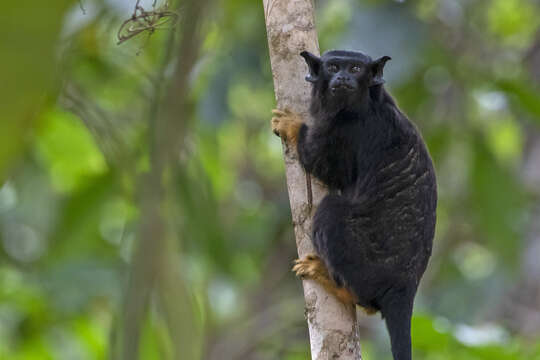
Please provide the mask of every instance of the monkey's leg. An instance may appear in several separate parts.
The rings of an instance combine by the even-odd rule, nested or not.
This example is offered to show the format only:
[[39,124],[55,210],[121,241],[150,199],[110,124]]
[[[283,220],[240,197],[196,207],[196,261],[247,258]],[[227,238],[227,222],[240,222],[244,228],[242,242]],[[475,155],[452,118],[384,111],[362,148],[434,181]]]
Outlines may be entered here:
[[366,278],[362,265],[362,253],[358,250],[363,241],[361,223],[361,219],[353,216],[355,205],[341,195],[327,195],[320,203],[313,220],[313,243],[316,249],[324,258],[333,272],[331,278],[336,280],[338,284],[346,284],[354,295],[358,297],[359,304],[366,314],[370,315],[378,312],[378,307],[370,303],[371,294],[365,292],[361,285],[357,288],[358,284],[363,284]]
[[309,254],[303,258],[295,260],[295,264],[292,269],[298,277],[311,279],[317,282],[324,287],[326,291],[333,295],[346,305],[354,305],[357,303],[357,299],[355,295],[351,293],[346,287],[340,287],[331,279],[325,264],[317,255]]
[[272,110],[273,116],[271,121],[272,127],[273,132],[278,136],[284,139],[287,143],[292,144],[296,146],[298,138],[298,134],[303,122],[300,117],[300,116],[287,110],[283,111],[281,110],[276,109]]

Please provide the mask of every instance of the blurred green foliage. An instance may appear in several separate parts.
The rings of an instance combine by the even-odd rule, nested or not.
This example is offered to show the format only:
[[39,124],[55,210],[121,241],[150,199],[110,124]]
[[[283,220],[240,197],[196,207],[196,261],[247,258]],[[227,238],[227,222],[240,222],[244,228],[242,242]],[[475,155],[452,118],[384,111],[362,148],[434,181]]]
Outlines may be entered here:
[[[0,260],[0,359],[115,359],[124,335],[125,308],[146,295],[127,297],[131,277],[137,269],[152,277],[138,344],[140,359],[186,359],[177,339],[183,333],[203,359],[307,359],[309,346],[300,284],[288,270],[296,255],[279,140],[269,132],[269,120],[274,101],[262,3],[248,0],[214,1],[202,22],[203,45],[197,63],[190,71],[186,112],[177,117],[186,124],[179,147],[159,183],[164,195],[158,211],[165,241],[163,261],[147,264],[134,261],[146,221],[152,223],[152,212],[144,206],[150,190],[146,179],[152,166],[152,131],[162,96],[168,89],[177,55],[167,61],[169,30],[141,34],[118,47],[115,37],[120,24],[132,14],[135,1],[89,0],[78,2],[55,0],[44,3],[25,1],[4,3],[0,20],[0,104]],[[535,334],[517,330],[499,310],[521,278],[532,214],[539,191],[525,185],[523,170],[533,140],[540,137],[540,91],[534,53],[539,47],[540,8],[537,1],[517,0],[472,1],[454,0],[385,1],[320,0],[316,2],[321,49],[354,48],[374,56],[391,55],[385,76],[398,103],[422,131],[437,168],[440,198],[434,254],[417,300],[413,329],[415,359],[540,359],[540,345]],[[389,359],[389,343],[380,319],[360,316],[364,359]],[[149,235],[151,245],[160,246],[161,231]],[[526,310],[533,320],[538,307]],[[152,0],[140,4],[150,10]],[[172,277],[158,277],[161,270]]]
[[36,113],[39,109],[40,104],[47,101],[48,96],[54,97],[55,81],[55,61],[58,37],[62,28],[63,16],[71,1],[67,0],[36,4],[32,1],[24,0],[14,3],[6,3],[0,16],[2,40],[0,47],[0,52],[2,56],[2,68],[0,72],[1,81],[0,94],[2,113],[0,121],[0,181],[4,181],[8,169],[23,150],[25,138],[36,124],[37,119]]

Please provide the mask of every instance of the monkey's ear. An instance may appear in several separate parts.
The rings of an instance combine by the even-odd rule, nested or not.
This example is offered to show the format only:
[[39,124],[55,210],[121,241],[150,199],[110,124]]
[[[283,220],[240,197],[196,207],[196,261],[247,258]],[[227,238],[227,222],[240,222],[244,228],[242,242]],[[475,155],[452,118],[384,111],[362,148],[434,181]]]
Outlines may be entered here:
[[304,51],[299,54],[305,59],[305,60],[308,65],[310,73],[305,77],[306,81],[314,83],[318,80],[319,77],[321,61],[320,58],[307,51]]
[[387,56],[384,56],[374,61],[370,64],[372,71],[373,75],[372,80],[370,84],[370,86],[381,85],[385,83],[385,81],[383,78],[383,69],[387,61],[391,60],[391,57]]

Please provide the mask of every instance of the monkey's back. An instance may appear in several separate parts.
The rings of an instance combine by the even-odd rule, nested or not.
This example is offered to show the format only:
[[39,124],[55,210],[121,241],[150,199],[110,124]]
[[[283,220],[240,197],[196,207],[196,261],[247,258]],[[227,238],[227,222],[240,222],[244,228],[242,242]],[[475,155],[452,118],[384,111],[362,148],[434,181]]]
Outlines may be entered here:
[[355,188],[356,196],[352,198],[354,211],[350,214],[352,222],[356,222],[356,239],[352,240],[363,244],[364,250],[360,253],[363,263],[376,267],[381,273],[393,278],[398,277],[418,283],[426,267],[431,252],[435,226],[437,193],[435,175],[429,155],[420,137],[414,136],[410,144],[397,152],[407,153],[397,158],[389,156],[371,171],[366,172]]
[[[414,287],[414,292],[427,265],[431,251],[434,232],[437,196],[435,175],[431,159],[419,133],[406,117],[389,104],[385,111],[391,111],[395,121],[391,124],[362,125],[362,131],[348,131],[340,136],[357,137],[356,141],[359,151],[350,164],[339,163],[339,168],[329,170],[330,174],[346,167],[354,168],[358,175],[353,182],[343,187],[340,195],[331,195],[323,200],[314,220],[314,243],[318,251],[325,259],[330,270],[337,282],[346,284],[353,289],[362,305],[377,308],[376,300],[392,287]],[[388,119],[388,114],[381,114],[382,118]]]

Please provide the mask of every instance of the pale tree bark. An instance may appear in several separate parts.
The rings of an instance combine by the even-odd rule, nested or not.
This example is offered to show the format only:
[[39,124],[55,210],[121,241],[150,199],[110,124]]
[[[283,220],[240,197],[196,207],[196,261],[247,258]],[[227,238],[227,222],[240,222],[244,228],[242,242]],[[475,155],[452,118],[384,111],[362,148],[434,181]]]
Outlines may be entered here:
[[[263,0],[271,64],[273,75],[276,100],[278,109],[287,109],[299,114],[309,122],[308,109],[311,88],[304,78],[308,71],[303,59],[298,54],[304,50],[319,54],[318,43],[315,25],[313,4],[311,0]],[[306,306],[305,314],[308,322],[312,360],[338,359],[343,360],[356,360],[361,359],[355,310],[339,303],[337,299],[325,292],[322,287],[310,280],[305,280],[303,283]],[[313,200],[313,208],[308,207],[308,194],[305,174],[297,159],[297,155],[294,149],[289,149],[283,144],[287,183],[297,247],[300,258],[310,253],[315,253],[311,240],[311,231],[312,217],[317,205],[325,194],[324,188],[315,181],[312,186]]]

